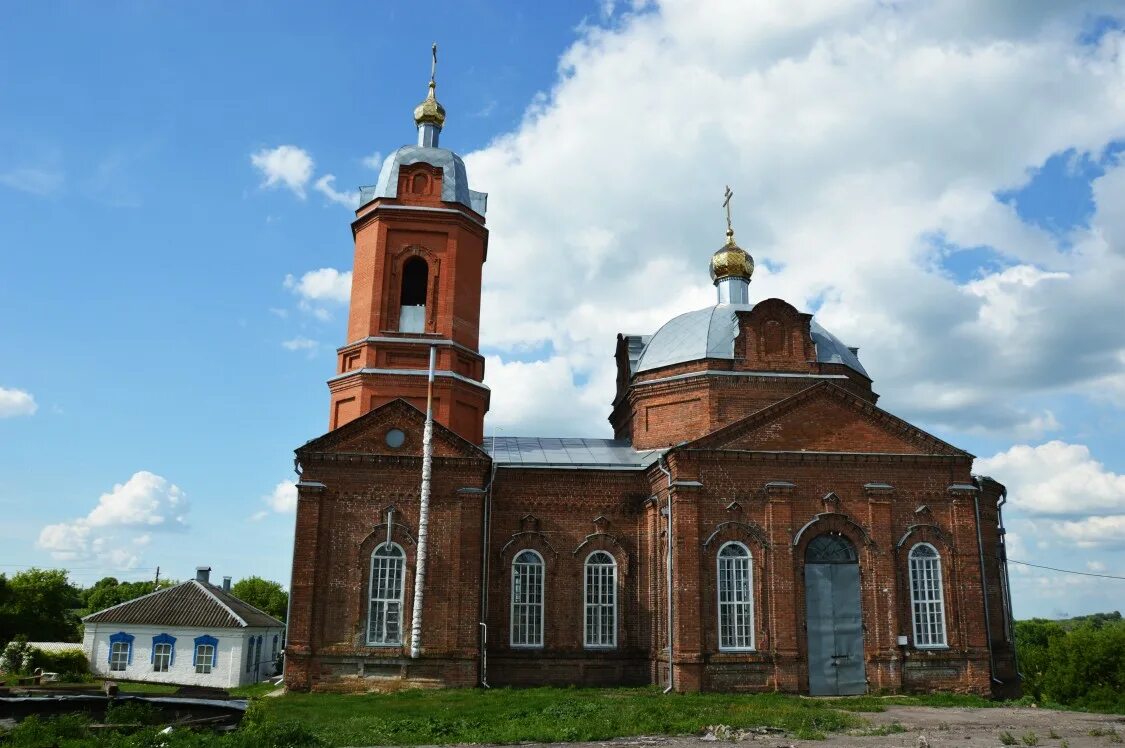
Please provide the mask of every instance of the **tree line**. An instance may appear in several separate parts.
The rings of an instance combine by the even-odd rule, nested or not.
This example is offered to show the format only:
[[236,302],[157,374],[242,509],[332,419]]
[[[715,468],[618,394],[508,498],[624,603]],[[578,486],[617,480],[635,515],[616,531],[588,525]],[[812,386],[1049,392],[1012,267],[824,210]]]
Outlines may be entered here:
[[1023,679],[1023,693],[1037,702],[1109,712],[1125,712],[1125,623],[1120,612],[1096,614],[1058,621],[1042,619],[1018,621],[1015,628],[1018,662]]
[[[159,587],[152,581],[128,582],[108,575],[87,588],[71,583],[65,570],[32,568],[9,576],[0,573],[0,649],[15,637],[22,635],[33,641],[81,641],[81,617],[175,584],[174,580],[160,580]],[[284,622],[287,613],[288,595],[279,583],[253,576],[240,580],[231,587],[231,594]]]

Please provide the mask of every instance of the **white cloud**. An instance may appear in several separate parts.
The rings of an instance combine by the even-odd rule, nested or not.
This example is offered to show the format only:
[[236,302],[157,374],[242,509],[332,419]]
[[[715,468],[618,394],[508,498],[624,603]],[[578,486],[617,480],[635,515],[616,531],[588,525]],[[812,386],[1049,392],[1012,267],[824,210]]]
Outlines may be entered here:
[[989,458],[976,459],[974,472],[988,474],[1006,484],[1012,506],[1026,513],[1037,514],[1071,515],[1095,513],[1125,514],[1125,476],[1107,470],[1102,463],[1094,459],[1086,446],[1054,440],[1038,446],[1016,445]]
[[[1122,187],[1113,166],[1094,194],[1099,203],[1090,230],[1077,229],[1064,252],[1056,235],[1026,222],[995,194],[1021,186],[1055,152],[1099,155],[1112,139],[1125,137],[1123,32],[1109,30],[1095,47],[1075,42],[1088,18],[1085,6],[1050,4],[1029,9],[959,1],[912,6],[860,0],[832,4],[715,2],[704,15],[688,0],[670,0],[641,14],[619,7],[607,27],[589,23],[561,60],[555,87],[532,103],[519,127],[466,158],[472,187],[490,192],[490,244],[482,305],[482,344],[505,360],[535,358],[556,373],[569,366],[573,391],[603,407],[582,410],[586,434],[606,433],[615,332],[650,333],[674,314],[713,303],[706,262],[722,240],[721,194],[726,182],[735,188],[734,219],[740,242],[760,260],[752,297],[780,296],[807,310],[819,302],[818,319],[861,352],[887,407],[925,424],[1032,439],[1058,428],[1058,419],[1035,397],[1056,391],[1090,394],[1119,379],[1125,404],[1125,328],[1114,321],[1125,317],[1125,250],[1110,248]],[[506,422],[550,424],[557,401],[521,398],[495,388],[492,407]],[[991,271],[960,278],[943,265],[951,250],[990,247],[998,261]]]
[[34,414],[39,409],[32,394],[19,389],[12,389],[0,387],[0,418]]
[[352,272],[348,271],[342,272],[332,268],[322,268],[304,273],[299,279],[292,275],[287,275],[284,281],[284,286],[292,291],[306,301],[313,302],[331,302],[342,304],[349,302],[351,292]]
[[314,189],[321,193],[330,200],[337,203],[353,209],[357,208],[359,199],[358,192],[354,191],[350,192],[344,192],[338,191],[334,188],[335,176],[330,174],[319,177],[314,185]]
[[297,491],[296,482],[291,480],[285,480],[278,483],[270,494],[262,497],[262,501],[268,506],[268,510],[261,510],[256,512],[250,517],[251,521],[259,521],[267,517],[271,512],[284,514],[294,512],[297,504]]
[[33,167],[23,167],[0,173],[0,184],[38,196],[46,196],[56,192],[64,185],[64,175],[59,170]]
[[308,152],[294,145],[282,145],[272,149],[263,149],[251,155],[250,159],[253,166],[258,169],[262,176],[262,188],[285,187],[302,199],[305,199],[305,189],[313,174],[314,162]]
[[42,528],[37,543],[38,547],[48,551],[57,560],[95,559],[113,568],[132,568],[140,562],[140,557],[127,546],[142,548],[151,541],[151,531],[181,530],[187,527],[186,514],[189,507],[183,491],[163,477],[147,471],[139,471],[124,483],[115,485],[110,491],[101,495],[93,509],[86,516],[72,521],[48,525]]
[[1105,563],[1097,561],[1089,561],[1086,565],[1087,569],[1091,572],[1098,573],[1102,573],[1106,572],[1108,567]]
[[[592,392],[584,392],[574,385],[574,371],[565,359],[558,357],[535,362],[504,361],[499,356],[486,357],[486,384],[495,392],[503,392],[504,396],[492,402],[485,424],[486,433],[507,436],[525,435],[580,436],[587,432],[590,421],[604,415],[604,403],[590,400]],[[544,401],[553,403],[554,407],[547,409],[530,409],[523,406],[530,401]]]
[[375,171],[380,172],[384,158],[383,154],[376,150],[374,153],[361,159],[361,163],[366,167]]
[[282,342],[282,347],[290,351],[306,351],[312,357],[320,346],[317,341],[301,336],[296,337]]
[[1054,528],[1057,533],[1065,539],[1072,541],[1080,548],[1088,548],[1125,549],[1125,516],[1093,516],[1080,520],[1055,523]]

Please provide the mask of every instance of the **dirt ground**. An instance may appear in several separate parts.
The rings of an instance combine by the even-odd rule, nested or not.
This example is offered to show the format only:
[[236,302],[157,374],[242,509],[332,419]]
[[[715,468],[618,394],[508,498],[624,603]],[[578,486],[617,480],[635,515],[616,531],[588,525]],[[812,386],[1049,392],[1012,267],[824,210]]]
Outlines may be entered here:
[[[984,748],[1007,745],[1082,748],[1121,746],[1125,740],[1125,717],[1029,708],[947,708],[888,706],[885,712],[860,714],[871,722],[870,726],[841,734],[832,734],[824,741],[797,740],[783,734],[748,732],[729,740],[717,739],[713,736],[695,737],[638,737],[591,743],[554,744],[550,748],[714,748],[733,743],[756,748],[812,748],[816,746],[846,746],[850,748],[918,748],[956,746],[977,746]],[[885,735],[869,734],[898,727],[906,730]],[[548,748],[527,745],[520,748]]]

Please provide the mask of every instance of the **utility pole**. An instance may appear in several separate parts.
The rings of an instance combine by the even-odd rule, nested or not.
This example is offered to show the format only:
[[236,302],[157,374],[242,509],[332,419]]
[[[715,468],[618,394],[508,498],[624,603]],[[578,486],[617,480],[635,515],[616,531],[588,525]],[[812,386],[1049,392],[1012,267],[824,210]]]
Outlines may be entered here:
[[160,568],[161,567],[157,566],[155,575],[154,586],[154,591],[159,590],[160,572]]

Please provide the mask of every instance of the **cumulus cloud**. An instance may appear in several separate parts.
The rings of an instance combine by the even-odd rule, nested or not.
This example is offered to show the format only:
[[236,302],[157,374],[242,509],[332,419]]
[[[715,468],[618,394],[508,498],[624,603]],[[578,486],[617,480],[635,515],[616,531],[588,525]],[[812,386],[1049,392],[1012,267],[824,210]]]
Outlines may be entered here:
[[[759,261],[752,297],[780,296],[809,311],[851,345],[857,345],[887,407],[926,425],[1036,439],[1058,427],[1058,419],[1035,398],[1043,393],[1100,391],[1119,377],[1125,394],[1125,328],[1115,321],[1125,317],[1125,251],[1116,242],[1123,177],[1113,163],[1095,188],[1096,209],[1090,224],[1063,238],[1026,221],[997,194],[1022,187],[1052,154],[1070,151],[1098,160],[1109,142],[1125,137],[1125,65],[1121,64],[1125,34],[1112,28],[1091,45],[1078,42],[1091,8],[1067,4],[1020,7],[963,2],[905,5],[863,0],[826,4],[714,3],[704,15],[688,0],[671,0],[641,12],[620,8],[606,24],[589,23],[560,61],[558,82],[532,104],[518,128],[465,158],[473,188],[490,191],[490,244],[482,306],[482,344],[505,362],[534,359],[556,373],[569,366],[572,391],[603,407],[584,412],[586,434],[606,433],[615,332],[651,333],[672,315],[713,303],[706,259],[723,242],[722,186],[732,184],[737,238]],[[550,423],[556,400],[517,398],[497,388],[492,399],[497,422]],[[962,277],[946,267],[960,252],[983,246],[996,260]],[[622,133],[622,111],[635,126]]]
[[346,303],[350,300],[352,276],[351,271],[340,271],[333,268],[323,268],[304,273],[301,277],[297,278],[291,274],[287,275],[284,281],[285,288],[290,289],[302,299],[311,302],[331,302],[339,304]]
[[1081,520],[1060,522],[1055,524],[1055,530],[1061,537],[1074,543],[1081,548],[1125,549],[1125,516],[1093,516]]
[[334,186],[335,176],[331,174],[326,174],[317,179],[314,185],[314,189],[321,193],[330,200],[334,202],[354,209],[358,207],[359,196],[357,192],[343,192],[336,190]]
[[261,174],[263,188],[283,187],[288,189],[303,200],[306,196],[305,190],[314,170],[314,161],[308,152],[296,145],[282,145],[271,149],[264,148],[250,156],[251,163]]
[[32,415],[38,410],[38,406],[32,394],[19,389],[0,387],[0,418],[28,415]]
[[361,163],[366,167],[377,172],[380,171],[384,158],[383,154],[379,151],[376,151],[371,154],[361,159]]
[[291,480],[285,480],[277,483],[272,492],[261,499],[269,509],[259,511],[253,514],[250,519],[257,522],[273,513],[287,514],[295,511],[297,503],[297,491],[296,482]]
[[290,351],[307,351],[311,352],[315,351],[318,347],[317,341],[301,336],[296,337],[282,342],[282,347]]
[[1007,485],[1012,507],[1029,514],[1055,515],[1102,514],[1125,513],[1125,477],[1108,470],[1093,457],[1085,445],[1067,443],[1055,440],[1037,446],[1016,445],[989,458],[976,459],[974,472],[995,475]]
[[175,531],[187,528],[186,514],[189,507],[183,491],[163,477],[147,471],[139,471],[124,483],[117,484],[109,491],[101,495],[93,509],[85,516],[72,521],[48,525],[42,528],[37,543],[38,547],[50,552],[55,559],[63,561],[94,559],[115,568],[134,568],[141,559],[136,551],[151,541],[150,531]]

